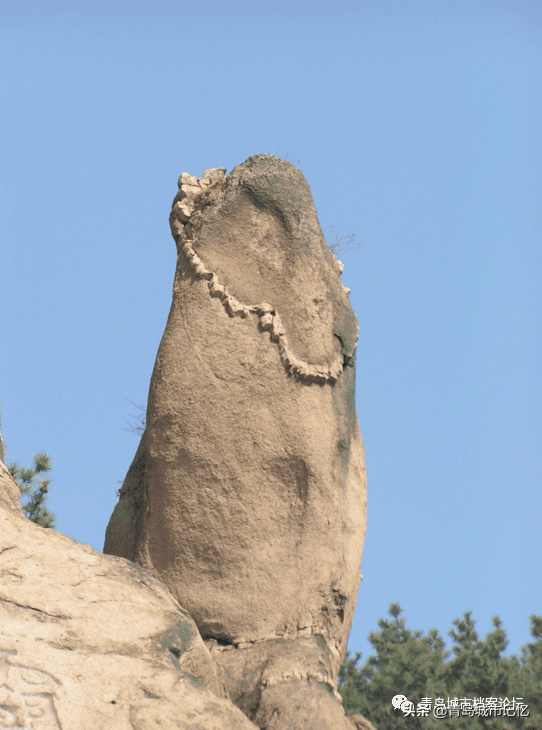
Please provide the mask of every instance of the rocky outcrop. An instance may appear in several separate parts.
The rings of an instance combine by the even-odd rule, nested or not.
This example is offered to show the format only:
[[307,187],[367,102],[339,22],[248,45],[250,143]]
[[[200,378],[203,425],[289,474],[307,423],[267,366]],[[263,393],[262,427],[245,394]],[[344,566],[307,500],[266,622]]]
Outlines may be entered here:
[[26,519],[16,498],[19,487],[0,462],[0,727],[40,730],[143,730],[160,726],[172,730],[248,730],[255,727],[228,699],[223,672],[202,641],[194,622],[162,584],[141,567],[118,557],[106,556],[51,529],[43,528]]
[[27,519],[24,513],[20,502],[21,494],[21,490],[16,480],[11,475],[6,465],[0,459],[0,508],[7,510],[12,517],[17,519]]
[[22,727],[37,730],[148,730],[155,727],[183,730],[354,730],[375,730],[362,716],[345,717],[335,683],[355,605],[365,526],[365,478],[363,452],[354,406],[354,351],[358,328],[339,276],[342,269],[323,241],[306,181],[297,169],[270,156],[255,156],[224,178],[224,169],[207,171],[201,180],[182,174],[170,221],[179,252],[172,308],[153,374],[146,429],[107,530],[105,554],[27,520],[20,505],[20,487],[0,461],[0,727]]
[[194,620],[216,663],[222,667],[229,696],[257,726],[278,730],[339,730],[350,726],[340,704],[336,681],[356,604],[366,519],[365,458],[354,405],[356,319],[340,277],[342,269],[323,238],[308,185],[300,170],[270,155],[255,155],[225,177],[223,168],[206,171],[201,179],[182,173],[170,220],[178,254],[171,309],[150,382],[146,428],[107,529],[104,552],[136,562],[162,581]]

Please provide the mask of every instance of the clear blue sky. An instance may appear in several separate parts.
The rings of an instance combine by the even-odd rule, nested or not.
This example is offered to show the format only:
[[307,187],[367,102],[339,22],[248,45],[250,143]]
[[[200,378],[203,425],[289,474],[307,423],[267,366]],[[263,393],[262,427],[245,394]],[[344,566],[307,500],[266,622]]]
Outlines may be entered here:
[[470,609],[482,636],[491,629],[491,616],[500,615],[515,654],[529,639],[529,613],[542,614],[541,284],[542,102],[542,3],[517,0],[390,0],[345,2],[235,3],[114,0],[76,3],[18,0],[0,7],[0,203],[1,401],[3,434],[11,459],[30,466],[33,453],[42,449],[53,457],[53,489],[47,502],[58,518],[57,530],[100,550],[119,487],[137,447],[138,437],[127,429],[136,408],[128,401],[144,405],[156,353],[169,310],[176,255],[167,220],[181,171],[200,176],[210,166],[231,169],[256,152],[286,156],[301,167],[311,187],[323,232],[330,243],[336,231],[360,245],[340,253],[359,324],[356,403],[365,444],[368,476],[368,526],[357,609],[348,647],[368,657],[367,634],[398,600],[412,629],[438,628],[445,638],[453,619]]

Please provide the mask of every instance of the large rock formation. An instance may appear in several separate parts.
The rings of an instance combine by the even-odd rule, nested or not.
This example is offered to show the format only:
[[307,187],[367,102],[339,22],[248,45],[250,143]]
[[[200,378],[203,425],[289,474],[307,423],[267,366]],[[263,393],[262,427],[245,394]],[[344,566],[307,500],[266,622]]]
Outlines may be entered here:
[[222,671],[210,655],[194,623],[164,586],[144,569],[121,558],[106,556],[51,529],[42,528],[27,519],[21,510],[19,487],[0,461],[0,728],[23,728],[31,730],[148,730],[159,727],[175,730],[252,730],[256,728],[228,699]]
[[308,183],[299,169],[270,155],[255,155],[224,177],[224,168],[206,171],[201,179],[182,173],[170,220],[178,252],[172,304],[150,384],[146,428],[107,529],[104,552],[136,562],[162,581],[194,620],[212,655],[223,668],[230,698],[257,726],[271,730],[338,730],[352,726],[344,717],[336,682],[356,604],[366,520],[366,489],[363,447],[354,405],[356,319],[340,277],[342,268],[322,236]]

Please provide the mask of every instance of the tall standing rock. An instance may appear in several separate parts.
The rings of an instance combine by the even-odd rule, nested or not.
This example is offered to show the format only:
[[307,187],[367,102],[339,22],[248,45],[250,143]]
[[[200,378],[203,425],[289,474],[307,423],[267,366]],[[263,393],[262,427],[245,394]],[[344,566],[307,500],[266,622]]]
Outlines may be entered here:
[[[299,169],[270,155],[254,155],[224,178],[225,169],[207,170],[201,179],[182,173],[170,220],[178,251],[172,306],[151,379],[146,428],[107,529],[104,551],[140,563],[163,582],[193,618],[207,644],[227,673],[230,696],[255,724],[270,728],[337,728],[349,726],[339,703],[336,682],[355,608],[366,523],[366,483],[363,448],[354,403],[357,321],[340,277],[342,269],[323,237],[308,183]],[[305,714],[296,708],[295,696],[304,697]],[[315,717],[306,712],[311,697]]]

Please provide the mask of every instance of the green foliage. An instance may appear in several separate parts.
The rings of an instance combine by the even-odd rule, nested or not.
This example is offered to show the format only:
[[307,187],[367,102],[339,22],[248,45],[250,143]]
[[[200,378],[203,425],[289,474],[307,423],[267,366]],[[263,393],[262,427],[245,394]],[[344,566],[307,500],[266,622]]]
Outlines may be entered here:
[[[348,652],[339,673],[339,688],[347,715],[360,713],[373,723],[378,730],[393,730],[400,728],[432,730],[460,729],[477,730],[483,728],[537,730],[542,729],[542,617],[532,615],[530,632],[535,641],[523,647],[521,658],[501,656],[509,643],[498,616],[493,617],[494,630],[488,633],[484,641],[479,641],[470,612],[465,612],[463,618],[454,620],[454,628],[449,633],[454,643],[452,659],[436,629],[431,629],[425,637],[421,631],[412,631],[406,628],[399,604],[395,603],[389,606],[390,619],[378,621],[380,631],[368,634],[375,651],[361,667],[357,666],[361,656],[358,651],[353,660]],[[508,716],[504,717],[465,716],[460,710],[455,717],[436,718],[432,712],[436,700],[443,700],[446,707],[449,699],[491,698],[517,698],[528,705],[529,717]],[[414,715],[406,715],[399,709],[394,709],[390,700],[397,694],[406,696],[414,705]],[[417,716],[424,698],[431,698],[433,702],[427,716]]]
[[[51,471],[51,458],[43,452],[38,452],[33,456],[34,466],[30,468],[21,467],[15,462],[6,465],[13,478],[18,481],[21,493],[29,496],[29,500],[22,506],[23,511],[30,520],[46,528],[54,528],[56,523],[56,517],[44,504],[49,487],[51,479],[37,479],[38,475]],[[1,410],[0,413],[0,459],[5,465],[5,456],[7,452],[1,434]]]
[[45,505],[46,496],[52,479],[38,478],[38,475],[51,471],[52,467],[50,457],[41,451],[33,456],[34,466],[29,468],[20,467],[15,461],[6,466],[13,477],[19,482],[21,493],[29,497],[28,501],[22,505],[22,509],[30,520],[39,525],[46,528],[54,528],[56,523],[56,517]]

